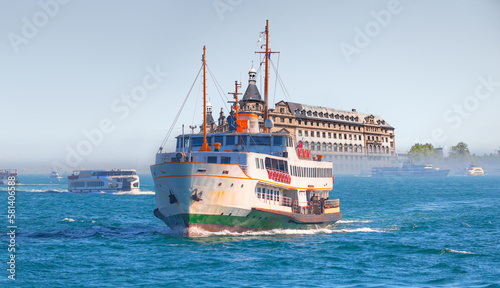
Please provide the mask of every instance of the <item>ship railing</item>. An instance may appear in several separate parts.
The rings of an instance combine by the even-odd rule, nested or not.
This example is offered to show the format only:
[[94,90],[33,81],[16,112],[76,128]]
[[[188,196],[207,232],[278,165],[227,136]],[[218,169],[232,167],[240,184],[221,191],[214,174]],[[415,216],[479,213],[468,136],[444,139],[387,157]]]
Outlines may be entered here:
[[338,208],[339,206],[339,199],[333,199],[331,200],[325,200],[324,203],[324,207],[325,209],[332,208]]
[[284,196],[282,197],[282,201],[281,205],[283,206],[292,207],[292,199],[289,197]]

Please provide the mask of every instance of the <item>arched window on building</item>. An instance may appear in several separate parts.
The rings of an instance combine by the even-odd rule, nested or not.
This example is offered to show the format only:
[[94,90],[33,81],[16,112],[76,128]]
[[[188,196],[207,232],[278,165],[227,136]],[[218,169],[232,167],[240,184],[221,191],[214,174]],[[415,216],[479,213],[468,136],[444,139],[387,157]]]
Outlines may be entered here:
[[369,145],[369,153],[372,153],[372,145]]
[[338,150],[337,151],[338,147],[336,143],[335,142],[333,146],[334,148],[334,152],[337,152]]
[[359,152],[362,153],[363,152],[362,149],[362,145],[359,145]]
[[344,144],[344,152],[348,152],[348,145],[346,144]]
[[315,142],[311,142],[311,150],[314,151],[316,147],[315,144]]
[[386,147],[386,154],[389,154],[389,147]]
[[320,151],[321,151],[321,144],[319,141],[317,144],[317,149],[315,150]]
[[331,153],[332,149],[332,143],[328,143],[328,151],[330,151]]
[[377,146],[377,153],[380,153],[380,146]]
[[339,152],[343,152],[343,146],[340,142],[339,147]]
[[325,151],[327,151],[326,147],[326,143],[324,143],[322,144],[323,148],[322,150]]
[[358,151],[358,146],[356,145],[354,145],[354,152],[357,153]]
[[306,142],[304,142],[304,149],[309,149],[309,144],[306,140]]

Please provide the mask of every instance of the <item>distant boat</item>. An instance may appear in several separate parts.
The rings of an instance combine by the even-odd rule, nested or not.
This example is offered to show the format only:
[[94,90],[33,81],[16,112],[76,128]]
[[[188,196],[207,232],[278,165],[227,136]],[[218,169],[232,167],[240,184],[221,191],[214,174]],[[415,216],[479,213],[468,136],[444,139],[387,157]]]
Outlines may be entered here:
[[18,179],[18,174],[16,169],[3,169],[5,170],[0,170],[0,185],[15,185],[20,184],[20,181]]
[[101,191],[106,192],[131,191],[139,191],[139,178],[135,170],[127,169],[128,170],[116,169],[110,170],[84,170],[74,171],[72,175],[68,176],[68,192],[99,192]]
[[476,164],[472,164],[465,168],[464,174],[467,176],[485,176],[484,171],[481,167],[477,167],[477,165]]
[[51,180],[52,181],[60,181],[62,177],[60,176],[59,175],[57,172],[53,171],[53,173],[52,171],[49,177]]
[[415,165],[409,162],[405,162],[401,167],[393,166],[395,167],[376,167],[372,168],[372,177],[445,177],[449,174],[450,170],[446,169],[435,168],[431,165]]

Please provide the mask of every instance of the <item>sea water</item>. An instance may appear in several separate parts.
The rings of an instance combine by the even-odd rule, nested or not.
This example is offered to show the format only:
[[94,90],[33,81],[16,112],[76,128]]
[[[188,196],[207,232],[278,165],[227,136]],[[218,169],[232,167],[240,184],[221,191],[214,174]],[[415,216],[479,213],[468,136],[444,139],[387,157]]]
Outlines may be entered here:
[[277,230],[239,234],[226,232],[212,233],[198,230],[198,237],[184,238],[174,236],[167,226],[153,215],[155,204],[153,183],[150,175],[141,175],[141,191],[137,193],[68,193],[66,179],[59,183],[51,183],[46,175],[19,175],[22,185],[17,186],[16,201],[16,257],[15,280],[8,279],[9,244],[7,215],[8,197],[6,185],[0,188],[1,217],[3,234],[0,248],[3,252],[0,286],[5,287],[270,287],[404,287],[500,287],[500,177],[395,178],[391,179],[338,176],[329,199],[339,198],[343,217],[341,221],[324,229],[310,230]]

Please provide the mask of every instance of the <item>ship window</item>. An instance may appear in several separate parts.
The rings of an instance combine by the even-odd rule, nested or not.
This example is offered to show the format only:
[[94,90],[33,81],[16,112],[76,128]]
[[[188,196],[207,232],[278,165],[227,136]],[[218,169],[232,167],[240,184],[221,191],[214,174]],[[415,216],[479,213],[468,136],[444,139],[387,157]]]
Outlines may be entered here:
[[238,144],[241,145],[247,145],[247,138],[249,137],[245,136],[239,136],[238,139]]
[[235,145],[235,136],[226,136],[226,145]]
[[201,137],[193,137],[192,140],[192,146],[194,147],[199,146],[197,147],[201,147],[203,143],[203,138]]
[[271,142],[271,137],[269,136],[252,136],[254,137],[250,137],[250,144],[255,145],[263,145],[270,146]]
[[207,159],[207,163],[217,163],[217,156],[208,156]]
[[221,156],[221,164],[230,164],[231,162],[231,157],[229,157]]
[[264,159],[260,159],[260,165],[261,169],[264,169],[263,160]]
[[221,145],[224,145],[223,138],[225,137],[221,136],[215,136],[214,139],[214,143],[221,143]]
[[259,169],[260,169],[260,164],[259,166],[260,162],[259,164],[259,159],[257,158],[255,158],[256,164],[256,168]]
[[273,146],[281,146],[283,142],[283,137],[279,136],[275,136],[273,142]]

